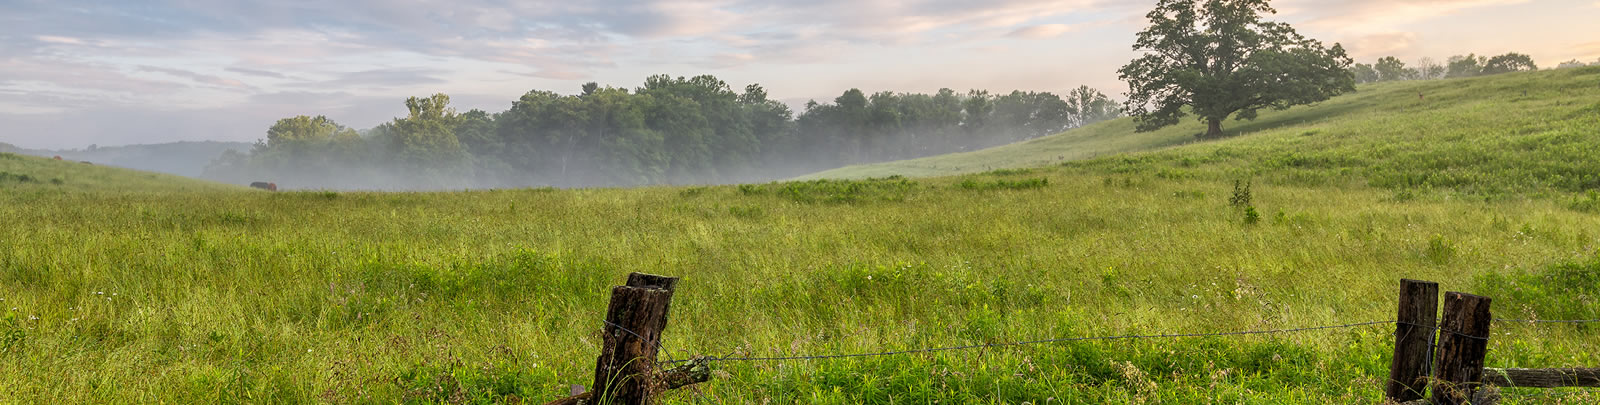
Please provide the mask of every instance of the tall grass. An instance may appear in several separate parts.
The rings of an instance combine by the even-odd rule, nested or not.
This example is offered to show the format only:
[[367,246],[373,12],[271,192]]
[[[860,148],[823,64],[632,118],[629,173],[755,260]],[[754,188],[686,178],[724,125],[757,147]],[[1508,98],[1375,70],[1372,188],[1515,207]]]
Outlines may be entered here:
[[[0,383],[0,398],[20,402],[539,402],[591,380],[607,290],[633,271],[683,276],[664,341],[665,356],[836,354],[1078,336],[1247,330],[1391,320],[1399,278],[1428,279],[1448,290],[1490,294],[1497,316],[1548,319],[1596,313],[1592,272],[1600,241],[1600,217],[1584,206],[1583,178],[1564,174],[1594,165],[1565,118],[1584,107],[1572,99],[1532,101],[1451,90],[1449,83],[1519,83],[1517,77],[1590,81],[1593,69],[1442,83],[1426,99],[1449,105],[1374,115],[1364,108],[1329,114],[1317,123],[1151,153],[966,177],[617,190],[496,190],[444,193],[265,192],[32,158],[0,159],[0,170],[64,182],[0,183]],[[852,359],[717,363],[714,381],[670,396],[672,403],[1375,403],[1387,372],[1393,330],[1378,326],[1280,335],[1083,342]],[[1592,325],[1495,325],[1487,363],[1504,367],[1594,366],[1600,346]],[[1466,112],[1500,116],[1514,102],[1542,103],[1532,117],[1473,118]],[[1231,203],[1238,180],[1248,183],[1252,224]],[[1422,83],[1378,86],[1353,97],[1409,93]],[[1534,81],[1529,94],[1580,94]],[[1463,181],[1428,180],[1442,166]],[[1445,123],[1460,123],[1459,139],[1446,142]],[[1546,403],[1512,394],[1511,403]],[[1481,156],[1487,164],[1450,163]]]

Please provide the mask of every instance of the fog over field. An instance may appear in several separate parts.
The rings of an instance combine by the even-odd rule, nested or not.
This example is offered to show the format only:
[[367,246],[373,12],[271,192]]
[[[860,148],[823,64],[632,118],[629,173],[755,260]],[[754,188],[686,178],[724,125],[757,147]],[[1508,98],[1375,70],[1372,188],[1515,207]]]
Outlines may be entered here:
[[0,403],[533,404],[1598,404],[1600,363],[1600,63],[1600,7],[1594,0],[1146,0],[1132,3],[1079,0],[752,0],[127,2],[0,0]]

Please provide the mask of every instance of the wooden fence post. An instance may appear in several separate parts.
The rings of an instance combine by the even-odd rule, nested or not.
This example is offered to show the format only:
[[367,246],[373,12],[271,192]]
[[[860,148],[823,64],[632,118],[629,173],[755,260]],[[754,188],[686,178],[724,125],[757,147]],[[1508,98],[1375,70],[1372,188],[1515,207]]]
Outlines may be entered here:
[[1434,404],[1460,405],[1469,403],[1475,390],[1482,384],[1483,368],[1492,318],[1490,310],[1491,298],[1456,292],[1446,292],[1444,299],[1444,318],[1440,328],[1435,377],[1439,382],[1433,389]]
[[1396,404],[1424,398],[1429,379],[1429,370],[1437,318],[1438,284],[1433,282],[1401,279],[1394,351],[1385,396]]
[[632,273],[629,277],[628,285],[615,287],[612,292],[603,329],[603,344],[597,363],[593,385],[593,398],[601,403],[635,405],[653,404],[657,395],[667,388],[655,378],[660,336],[666,325],[668,307],[678,278]]

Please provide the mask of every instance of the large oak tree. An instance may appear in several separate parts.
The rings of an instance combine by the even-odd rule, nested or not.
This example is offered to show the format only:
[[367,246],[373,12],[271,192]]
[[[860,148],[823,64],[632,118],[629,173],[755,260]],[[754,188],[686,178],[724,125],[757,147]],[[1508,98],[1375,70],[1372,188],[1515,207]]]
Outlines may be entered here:
[[1302,36],[1287,24],[1262,20],[1262,15],[1276,13],[1264,0],[1163,0],[1147,16],[1151,25],[1139,34],[1133,49],[1146,53],[1119,70],[1120,78],[1130,84],[1128,111],[1136,120],[1139,131],[1148,131],[1175,124],[1191,112],[1208,124],[1208,130],[1200,138],[1222,137],[1221,122],[1231,116],[1243,120],[1255,119],[1258,110],[1265,108],[1281,109],[1325,100],[1337,94],[1354,90],[1354,77],[1348,69],[1352,62],[1339,43],[1327,48],[1319,41]]

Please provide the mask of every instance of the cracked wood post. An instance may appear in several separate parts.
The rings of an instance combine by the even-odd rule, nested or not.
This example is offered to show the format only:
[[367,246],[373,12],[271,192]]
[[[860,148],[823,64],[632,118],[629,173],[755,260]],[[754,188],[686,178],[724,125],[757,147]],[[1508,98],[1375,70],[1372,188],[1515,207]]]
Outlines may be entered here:
[[665,387],[654,378],[661,335],[666,325],[668,309],[677,278],[634,273],[629,276],[629,285],[614,287],[603,327],[603,344],[596,366],[592,392],[601,403],[635,405],[653,404]]
[[1400,403],[1424,398],[1429,378],[1429,371],[1435,332],[1433,326],[1437,321],[1438,284],[1433,282],[1404,279],[1401,280],[1394,350],[1385,396],[1393,402]]
[[1481,296],[1456,292],[1446,292],[1444,299],[1444,318],[1439,330],[1437,358],[1435,369],[1435,377],[1438,382],[1433,389],[1434,404],[1460,405],[1469,403],[1474,391],[1482,384],[1483,368],[1491,322],[1490,298]]

